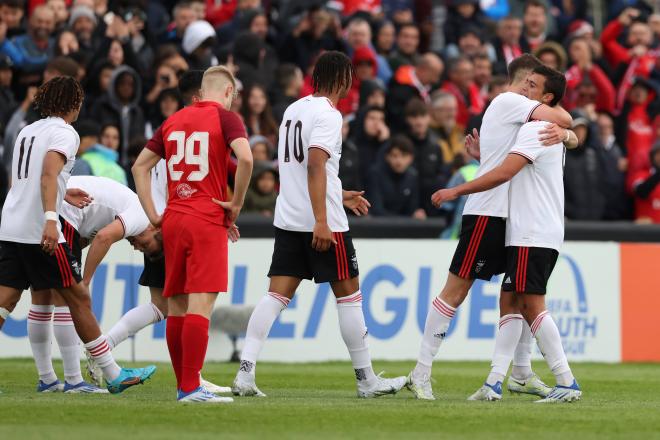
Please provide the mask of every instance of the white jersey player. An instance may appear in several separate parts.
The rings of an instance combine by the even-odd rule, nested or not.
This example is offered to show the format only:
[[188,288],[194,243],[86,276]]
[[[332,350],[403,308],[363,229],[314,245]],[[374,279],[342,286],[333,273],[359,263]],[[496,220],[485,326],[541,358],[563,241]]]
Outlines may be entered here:
[[[84,176],[72,176],[67,183],[67,188],[81,190],[93,199],[89,205],[81,209],[66,202],[61,207],[60,218],[63,234],[72,251],[79,268],[82,262],[82,249],[88,242],[92,243],[86,261],[83,280],[90,280],[98,265],[114,242],[126,238],[142,243],[144,247],[154,253],[160,251],[161,245],[157,239],[155,230],[150,224],[135,193],[125,186],[113,180],[104,177]],[[50,319],[46,319],[49,312],[53,313],[53,330],[63,358],[65,381],[61,388],[65,393],[99,393],[107,391],[98,387],[101,383],[91,384],[84,382],[81,375],[79,358],[80,354],[78,339],[69,310],[59,295],[51,290],[33,290],[28,326],[28,333],[39,376],[49,376],[47,383],[52,383],[53,368],[50,353]],[[115,344],[110,332],[106,337],[108,345],[113,348]],[[155,316],[155,311],[151,310],[151,316]],[[99,370],[98,376],[103,377]],[[51,388],[52,391],[61,387]]]
[[274,224],[276,228],[273,258],[268,276],[271,278],[269,290],[256,307],[249,322],[239,370],[232,387],[234,394],[264,396],[255,383],[256,359],[275,319],[288,304],[303,279],[313,279],[316,283],[329,282],[336,297],[341,334],[348,349],[356,376],[359,397],[374,397],[398,392],[405,384],[405,377],[385,380],[374,374],[365,336],[367,332],[362,311],[362,298],[359,288],[357,259],[348,227],[344,206],[366,214],[368,202],[361,197],[362,193],[343,191],[338,175],[342,141],[341,133],[342,119],[334,104],[350,90],[352,66],[349,59],[343,53],[331,51],[322,55],[315,66],[313,77],[314,94],[300,99],[286,109],[280,129],[278,157],[281,187],[276,206]]
[[[12,187],[7,197],[0,227],[0,327],[22,292],[29,287],[35,290],[57,290],[71,310],[70,316],[75,318],[76,329],[86,348],[101,367],[110,392],[118,393],[129,387],[143,382],[156,372],[154,366],[141,369],[122,369],[115,362],[93,314],[86,285],[81,282],[80,267],[64,237],[59,220],[67,184],[79,145],[79,137],[70,124],[77,119],[83,100],[83,91],[78,81],[70,77],[57,77],[41,85],[35,97],[35,104],[45,118],[27,126],[19,133],[13,153],[12,176]],[[32,310],[28,322],[36,325],[50,323],[53,308],[48,301],[42,310]],[[60,384],[52,371],[41,371],[37,391],[58,390]],[[44,343],[40,343],[42,348],[49,350]]]
[[[546,309],[545,298],[547,283],[556,263],[563,240],[564,197],[563,182],[563,170],[564,148],[561,143],[547,147],[539,141],[539,134],[547,123],[537,121],[525,124],[520,131],[514,146],[502,164],[471,182],[443,191],[439,195],[440,201],[452,200],[461,195],[484,191],[511,182],[508,204],[509,208],[506,232],[506,265],[502,289],[520,299],[520,310],[557,381],[556,386],[540,402],[567,402],[579,400],[581,392],[568,364],[557,327]],[[554,106],[562,99],[567,82],[562,73],[541,65],[534,70],[530,80],[543,90],[542,100]],[[507,360],[506,368],[514,354],[515,344],[501,350],[500,355]],[[475,396],[487,397],[493,389],[488,380]]]
[[[463,214],[460,238],[449,269],[448,279],[441,293],[434,300],[429,309],[417,364],[409,377],[409,387],[416,397],[422,399],[434,399],[430,380],[432,363],[457,308],[464,300],[475,279],[490,280],[492,276],[503,272],[506,255],[504,243],[508,201],[508,188],[504,187],[471,196],[467,200]],[[512,61],[508,67],[510,84],[508,92],[500,94],[490,104],[484,115],[481,131],[481,163],[476,176],[481,176],[501,164],[515,142],[520,127],[530,119],[543,119],[569,127],[571,120],[570,115],[561,109],[553,108],[526,97],[528,85],[527,80],[533,69],[541,65],[540,61],[531,55],[526,54]],[[522,318],[511,294],[503,293],[500,298],[500,334],[511,336],[505,341],[512,341],[514,348],[520,339]],[[524,388],[519,392],[546,393],[550,390],[531,371],[530,353],[523,362],[527,367],[525,377],[532,386]],[[570,133],[561,127],[554,127],[543,136],[560,139]],[[501,397],[501,384],[503,377],[493,381],[493,399]],[[494,363],[506,365],[505,374],[511,361],[496,356]],[[501,329],[513,328],[507,333]],[[496,351],[500,341],[496,338]],[[432,198],[436,202],[437,192]],[[526,351],[530,344],[524,346]]]

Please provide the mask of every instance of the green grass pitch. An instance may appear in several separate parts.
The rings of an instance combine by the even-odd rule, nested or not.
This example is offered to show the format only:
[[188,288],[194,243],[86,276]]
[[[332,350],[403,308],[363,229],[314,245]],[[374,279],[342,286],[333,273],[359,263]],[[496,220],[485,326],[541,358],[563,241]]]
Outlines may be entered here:
[[[583,400],[575,404],[552,405],[536,405],[532,396],[511,396],[507,392],[501,402],[467,402],[466,397],[480,385],[488,369],[488,362],[436,362],[434,373],[437,402],[416,401],[406,389],[397,395],[371,400],[357,399],[350,363],[292,364],[258,364],[258,385],[269,397],[262,399],[238,397],[232,405],[182,405],[175,402],[173,373],[167,364],[162,364],[152,380],[117,396],[100,395],[94,396],[51,394],[38,395],[35,391],[35,368],[31,359],[0,360],[0,439],[85,439],[89,440],[168,439],[233,439],[237,438],[292,439],[354,438],[367,440],[385,438],[500,439],[660,439],[660,364],[574,364],[574,371],[584,391]],[[221,385],[228,385],[235,374],[236,364],[210,363],[204,369],[204,377]],[[385,370],[388,376],[407,374],[414,362],[375,362],[376,371]],[[535,368],[547,383],[553,383],[544,364],[536,363]]]

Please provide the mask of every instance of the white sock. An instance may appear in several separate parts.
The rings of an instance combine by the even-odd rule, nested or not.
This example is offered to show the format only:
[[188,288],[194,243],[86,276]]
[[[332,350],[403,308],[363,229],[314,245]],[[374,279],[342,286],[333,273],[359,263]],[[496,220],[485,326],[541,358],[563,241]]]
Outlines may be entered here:
[[503,382],[514,354],[517,345],[521,335],[523,318],[521,314],[508,314],[501,317],[499,323],[499,328],[495,340],[495,347],[491,367],[491,371],[486,381],[489,385],[494,385],[498,382]]
[[368,333],[365,322],[362,307],[362,296],[360,290],[351,295],[337,299],[337,307],[339,324],[341,335],[349,352],[358,384],[362,384],[367,387],[371,387],[376,383],[377,379],[372,367],[370,355],[367,342]]
[[162,312],[152,303],[147,303],[136,307],[130,310],[120,318],[120,319],[106,334],[108,344],[112,350],[129,337],[134,335],[139,331],[149,325],[157,323],[164,319]]
[[31,305],[29,310],[28,319],[28,335],[40,380],[46,384],[51,384],[57,380],[52,363],[52,353],[51,334],[53,305]]
[[558,385],[569,386],[573,383],[574,378],[572,374],[564,351],[562,345],[560,334],[554,321],[547,310],[538,315],[531,325],[531,330],[536,339],[540,349],[549,367],[555,376]]
[[519,380],[524,380],[532,376],[533,372],[531,366],[531,360],[533,344],[533,338],[529,324],[523,319],[521,336],[514,353],[512,371],[511,376]]
[[417,377],[425,376],[430,376],[432,364],[448,329],[451,321],[457,309],[449,305],[437,296],[429,309],[427,316],[417,364],[412,374]]
[[68,307],[56,307],[54,311],[54,324],[53,331],[59,347],[62,357],[65,381],[72,386],[81,383],[83,380],[81,373],[80,362],[80,340],[76,332]]
[[102,335],[93,341],[84,344],[86,348],[102,370],[106,380],[112,381],[118,377],[122,369],[117,364],[114,359],[110,348],[106,341],[105,335]]
[[288,306],[290,299],[274,292],[268,292],[257,304],[250,317],[248,325],[243,349],[241,355],[241,362],[239,370],[239,374],[255,374],[257,358],[275,320],[284,309]]

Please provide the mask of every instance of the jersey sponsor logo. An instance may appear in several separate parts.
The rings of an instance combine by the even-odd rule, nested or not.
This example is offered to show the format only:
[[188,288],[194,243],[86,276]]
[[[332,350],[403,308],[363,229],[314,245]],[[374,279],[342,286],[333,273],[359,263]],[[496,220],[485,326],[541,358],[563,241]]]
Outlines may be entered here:
[[182,183],[176,186],[176,192],[179,198],[184,199],[190,198],[197,190],[192,188],[191,186],[185,183]]

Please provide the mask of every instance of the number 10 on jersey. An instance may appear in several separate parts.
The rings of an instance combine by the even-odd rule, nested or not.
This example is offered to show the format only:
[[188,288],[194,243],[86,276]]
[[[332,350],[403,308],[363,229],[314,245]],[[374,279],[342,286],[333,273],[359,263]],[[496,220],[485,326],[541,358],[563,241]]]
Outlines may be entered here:
[[[294,126],[293,135],[293,151],[295,159],[300,163],[302,163],[304,159],[304,154],[302,138],[302,121],[297,121]],[[285,147],[284,162],[290,162],[289,133],[292,121],[288,119],[285,124],[286,129],[285,142]]]

